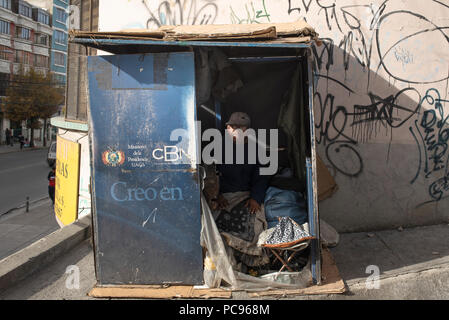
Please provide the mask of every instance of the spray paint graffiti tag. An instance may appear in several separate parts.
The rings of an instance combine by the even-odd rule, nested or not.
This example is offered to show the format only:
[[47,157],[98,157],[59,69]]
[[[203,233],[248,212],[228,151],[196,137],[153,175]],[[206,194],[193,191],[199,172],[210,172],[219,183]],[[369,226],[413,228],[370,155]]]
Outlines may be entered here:
[[429,193],[432,198],[436,201],[440,201],[440,200],[449,196],[449,176],[444,176],[436,181],[430,185],[429,189]]
[[443,103],[449,101],[441,99],[440,94],[437,89],[431,89],[427,90],[426,94],[422,100],[422,107],[426,105],[431,106],[424,111],[421,121],[415,120],[415,126],[416,130],[411,126],[410,129],[420,150],[420,158],[425,160],[420,161],[417,173],[412,182],[413,183],[419,175],[422,170],[425,174],[425,179],[434,173],[444,169],[447,173],[448,156],[447,153],[448,149],[449,131],[447,124],[449,116],[445,116]]
[[194,25],[213,24],[217,16],[218,10],[218,6],[214,2],[214,0],[206,1],[188,0],[180,1],[182,0],[170,1],[162,1],[156,11],[151,10],[149,6],[145,0],[141,0],[149,12],[150,17],[147,21],[147,29],[156,29],[164,25]]

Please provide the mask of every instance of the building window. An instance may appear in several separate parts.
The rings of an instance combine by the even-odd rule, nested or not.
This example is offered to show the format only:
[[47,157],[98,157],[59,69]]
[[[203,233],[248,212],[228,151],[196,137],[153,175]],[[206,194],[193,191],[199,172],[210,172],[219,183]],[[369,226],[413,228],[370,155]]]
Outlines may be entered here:
[[6,21],[2,20],[0,20],[0,32],[4,34],[10,34],[10,23]]
[[56,8],[54,15],[55,14],[56,21],[60,22],[65,24],[67,19],[67,14],[64,9]]
[[48,57],[43,55],[35,55],[35,66],[38,67],[48,68]]
[[15,54],[15,58],[14,62],[28,65],[32,65],[33,61],[33,57],[32,53],[21,50],[16,50]]
[[1,7],[11,10],[11,0],[0,0],[0,7]]
[[38,11],[38,22],[48,25],[49,25],[49,16],[48,14],[41,11]]
[[13,53],[13,49],[10,48],[6,46],[0,45],[0,59],[3,60],[10,60],[11,54]]
[[19,14],[27,17],[32,18],[32,11],[30,6],[23,4],[25,3],[20,3],[19,6]]
[[35,42],[35,44],[43,45],[48,46],[48,40],[49,36],[45,34],[37,33],[35,33],[35,38],[34,36]]
[[54,35],[55,37],[55,41],[56,43],[65,45],[66,43],[66,34],[64,32],[57,30],[56,29]]
[[66,81],[65,76],[59,74],[55,74],[54,77],[54,81],[57,83],[61,84],[65,84]]
[[31,38],[31,30],[27,28],[21,27],[16,27],[16,37],[21,39],[30,40]]
[[54,55],[54,64],[60,66],[65,66],[65,56],[64,54],[59,52],[55,52]]

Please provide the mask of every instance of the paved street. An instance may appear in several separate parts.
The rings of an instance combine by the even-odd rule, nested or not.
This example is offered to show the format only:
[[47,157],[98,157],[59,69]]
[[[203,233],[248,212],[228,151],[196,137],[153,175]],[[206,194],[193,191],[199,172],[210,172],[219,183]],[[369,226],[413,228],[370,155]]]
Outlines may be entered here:
[[[0,260],[5,257],[29,245],[59,228],[53,213],[53,208],[48,197],[47,184],[48,186],[47,175],[50,170],[46,162],[47,148],[34,150],[26,149],[21,151],[16,143],[15,147],[0,146],[0,250]],[[30,199],[29,212],[25,213],[25,208],[11,211],[7,214],[4,214],[10,210],[25,204],[27,195]]]
[[[12,152],[13,153],[0,153],[0,215],[9,210],[24,204],[28,195],[31,201],[40,199],[48,195],[47,184],[48,186],[47,176],[50,169],[46,162],[47,149],[39,149],[39,150]],[[3,146],[0,148],[4,149],[7,147]]]

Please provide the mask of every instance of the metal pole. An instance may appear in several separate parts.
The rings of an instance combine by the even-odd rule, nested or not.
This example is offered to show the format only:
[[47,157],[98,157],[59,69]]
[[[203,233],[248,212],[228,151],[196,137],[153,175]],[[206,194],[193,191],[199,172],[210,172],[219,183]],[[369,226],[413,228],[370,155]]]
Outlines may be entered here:
[[27,195],[26,200],[26,212],[29,212],[29,198]]

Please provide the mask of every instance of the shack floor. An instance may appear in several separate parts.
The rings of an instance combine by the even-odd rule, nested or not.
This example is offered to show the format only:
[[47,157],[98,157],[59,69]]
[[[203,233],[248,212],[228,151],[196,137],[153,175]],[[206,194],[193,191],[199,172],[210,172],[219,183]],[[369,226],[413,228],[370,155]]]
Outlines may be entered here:
[[[232,291],[218,288],[196,288],[193,286],[175,286],[153,285],[125,285],[103,286],[97,285],[89,292],[89,296],[99,298],[139,298],[162,299],[182,298],[205,299],[211,298],[224,299],[228,299],[232,298]],[[322,251],[322,284],[300,289],[282,289],[248,293],[249,297],[255,298],[269,296],[305,295],[326,294],[337,294],[346,292],[346,287],[340,275],[336,264],[329,250],[325,248]]]

